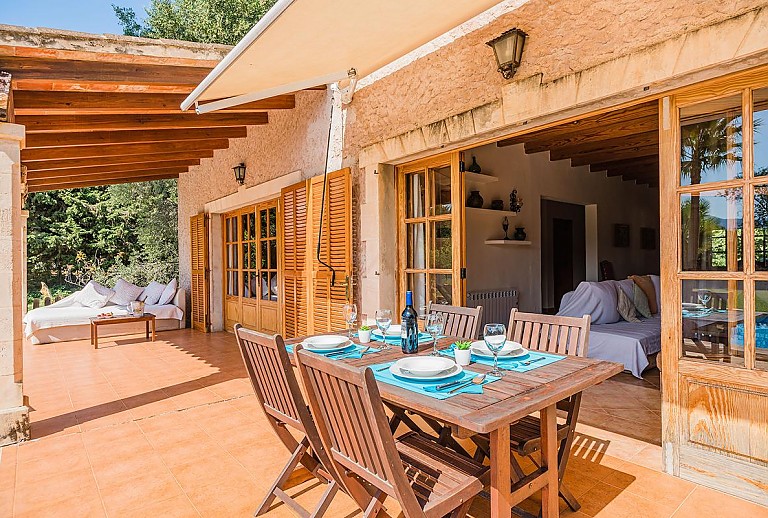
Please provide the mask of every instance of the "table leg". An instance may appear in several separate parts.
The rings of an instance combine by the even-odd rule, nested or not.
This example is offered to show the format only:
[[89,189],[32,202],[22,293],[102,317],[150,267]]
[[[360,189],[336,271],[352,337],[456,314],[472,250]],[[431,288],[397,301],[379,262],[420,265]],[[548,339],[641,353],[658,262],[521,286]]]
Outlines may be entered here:
[[93,344],[95,349],[98,349],[98,326],[94,324],[93,327]]
[[156,320],[154,319],[151,320],[152,336],[152,342],[155,342],[156,338]]
[[512,509],[511,494],[511,465],[510,432],[509,425],[504,425],[500,428],[491,432],[490,437],[490,448],[491,456],[490,460],[491,478],[490,485],[491,507],[491,518],[510,518]]
[[541,410],[540,429],[542,439],[541,442],[542,449],[541,454],[542,467],[546,467],[546,484],[542,489],[542,518],[555,518],[559,517],[559,476],[557,454],[558,456],[557,423],[557,406],[553,404]]
[[94,324],[92,323],[90,323],[90,345],[94,346],[94,337],[93,339],[94,333]]
[[150,331],[149,326],[150,328],[150,323],[148,319],[146,322],[145,320],[145,336],[146,340],[149,340],[150,336]]

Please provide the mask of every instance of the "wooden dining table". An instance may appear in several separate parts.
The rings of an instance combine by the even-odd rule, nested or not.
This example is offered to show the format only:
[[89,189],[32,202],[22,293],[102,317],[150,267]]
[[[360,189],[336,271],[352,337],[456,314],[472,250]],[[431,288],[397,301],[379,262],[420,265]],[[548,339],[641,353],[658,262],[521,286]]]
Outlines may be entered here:
[[[416,393],[400,387],[379,381],[379,390],[384,401],[397,407],[430,417],[450,427],[456,438],[470,438],[475,435],[486,434],[490,437],[490,494],[492,518],[509,518],[512,508],[536,492],[542,491],[542,517],[547,518],[559,516],[559,488],[557,454],[557,402],[578,393],[623,371],[623,365],[601,360],[566,355],[564,359],[521,373],[507,370],[500,380],[484,385],[482,394],[460,393],[447,399],[441,400]],[[541,417],[541,467],[512,484],[512,473],[510,439],[510,425],[537,410]],[[360,359],[349,358],[336,360],[360,367],[394,361],[405,356],[397,344],[379,352],[366,354]],[[473,362],[467,369],[479,373],[489,372],[491,367]],[[460,338],[444,337],[439,340],[438,348],[447,348]],[[428,352],[433,347],[431,342],[419,345],[419,355]],[[286,340],[286,344],[301,343],[306,337]],[[372,342],[373,347],[381,346],[381,342]]]

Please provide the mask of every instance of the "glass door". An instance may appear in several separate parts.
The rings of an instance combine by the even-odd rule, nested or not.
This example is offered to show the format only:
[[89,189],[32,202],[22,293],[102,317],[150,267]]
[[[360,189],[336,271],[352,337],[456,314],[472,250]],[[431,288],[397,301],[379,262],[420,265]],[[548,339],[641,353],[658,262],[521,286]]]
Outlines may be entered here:
[[463,254],[463,188],[458,169],[458,153],[451,153],[401,167],[398,172],[399,212],[399,242],[400,300],[404,302],[404,292],[410,290],[414,295],[414,306],[426,306],[429,302],[461,306],[464,302]]

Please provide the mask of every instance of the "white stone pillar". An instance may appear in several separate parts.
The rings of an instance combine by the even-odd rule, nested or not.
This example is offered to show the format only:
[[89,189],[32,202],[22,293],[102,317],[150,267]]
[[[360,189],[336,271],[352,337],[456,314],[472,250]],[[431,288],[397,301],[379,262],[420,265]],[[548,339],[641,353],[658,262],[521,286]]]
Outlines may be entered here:
[[22,261],[22,223],[20,155],[24,144],[25,126],[0,122],[0,327],[3,331],[0,335],[0,445],[17,442],[29,438],[29,409],[25,404],[22,390],[23,346],[22,311],[22,279],[24,268]]
[[22,258],[21,262],[22,266],[22,273],[21,286],[22,294],[21,298],[22,308],[22,316],[26,315],[28,308],[28,271],[27,267],[28,259],[28,226],[29,210],[21,210],[22,224],[22,231],[21,246]]

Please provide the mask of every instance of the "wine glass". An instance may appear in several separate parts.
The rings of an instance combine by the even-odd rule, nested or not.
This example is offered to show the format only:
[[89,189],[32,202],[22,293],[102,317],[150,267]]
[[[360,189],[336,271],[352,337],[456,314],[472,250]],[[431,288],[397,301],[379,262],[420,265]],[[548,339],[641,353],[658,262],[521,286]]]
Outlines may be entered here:
[[385,350],[390,348],[390,347],[386,340],[387,338],[387,332],[392,322],[392,311],[388,309],[380,309],[376,311],[375,316],[376,324],[381,333],[383,337],[383,344],[382,349]]
[[358,310],[356,304],[352,303],[348,303],[343,305],[343,311],[344,319],[347,325],[348,332],[348,336],[351,340],[352,336],[351,328],[357,318],[357,314]]
[[424,321],[426,318],[428,310],[428,306],[426,305],[420,305],[418,309],[418,314],[417,318],[420,320]]
[[498,354],[502,349],[506,341],[506,327],[504,324],[494,323],[489,323],[484,326],[484,340],[487,347],[493,355],[494,359],[494,365],[490,375],[500,377],[504,375],[502,371],[498,367]]
[[425,329],[433,337],[433,349],[430,355],[435,356],[440,355],[437,348],[438,336],[443,332],[444,326],[444,319],[442,314],[438,313],[431,313],[426,315],[425,324]]
[[698,293],[698,299],[701,304],[706,307],[708,307],[708,303],[710,302],[711,298],[711,292],[708,290],[700,290]]

